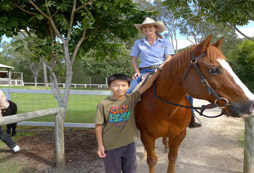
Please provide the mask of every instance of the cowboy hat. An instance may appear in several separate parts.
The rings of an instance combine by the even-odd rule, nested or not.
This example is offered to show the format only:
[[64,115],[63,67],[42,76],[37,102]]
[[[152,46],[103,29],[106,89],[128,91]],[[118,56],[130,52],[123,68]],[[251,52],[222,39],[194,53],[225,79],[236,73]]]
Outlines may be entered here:
[[149,17],[146,17],[146,18],[143,22],[142,24],[134,24],[135,26],[138,30],[139,31],[143,33],[142,28],[143,25],[151,24],[157,26],[157,32],[160,33],[164,31],[165,29],[165,24],[161,21],[156,21]]

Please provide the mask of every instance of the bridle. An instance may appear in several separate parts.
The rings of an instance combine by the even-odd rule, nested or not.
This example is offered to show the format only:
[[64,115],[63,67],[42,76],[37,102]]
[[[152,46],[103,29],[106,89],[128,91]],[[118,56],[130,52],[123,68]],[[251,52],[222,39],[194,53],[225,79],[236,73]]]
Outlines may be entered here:
[[[212,103],[207,105],[203,105],[200,107],[193,107],[190,102],[190,105],[192,106],[187,106],[174,103],[163,99],[156,94],[156,81],[154,82],[153,89],[155,97],[160,100],[166,103],[181,107],[194,109],[195,111],[199,113],[200,116],[203,116],[209,118],[214,118],[227,114],[223,109],[220,114],[215,116],[208,116],[203,114],[203,112],[207,109],[211,109],[217,107],[221,108],[222,109],[228,106],[229,106],[229,100],[224,97],[219,97],[219,95],[217,93],[211,86],[205,78],[201,71],[200,70],[197,65],[197,63],[202,57],[206,55],[206,52],[205,52],[197,57],[195,57],[193,53],[191,54],[192,58],[188,67],[185,73],[184,77],[182,81],[182,85],[184,85],[184,82],[188,75],[189,70],[193,67],[199,75],[200,76],[202,85],[206,87],[209,95],[212,94],[215,99],[214,103]],[[225,104],[222,106],[218,105],[218,101],[221,100],[225,101]]]

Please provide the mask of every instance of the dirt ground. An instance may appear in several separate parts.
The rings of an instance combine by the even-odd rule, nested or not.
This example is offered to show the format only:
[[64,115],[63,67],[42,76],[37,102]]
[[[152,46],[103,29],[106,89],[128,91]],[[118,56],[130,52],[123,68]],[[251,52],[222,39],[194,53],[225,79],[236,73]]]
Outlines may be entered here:
[[[243,150],[237,140],[237,136],[240,131],[244,129],[244,121],[241,119],[222,117],[214,119],[209,119],[198,116],[202,123],[202,127],[195,129],[187,129],[187,135],[180,147],[176,168],[176,173],[238,173],[242,172],[243,164]],[[66,173],[103,173],[103,163],[98,158],[96,154],[96,139],[94,133],[94,129],[85,129],[81,130],[69,130],[65,132],[65,155],[67,164]],[[19,162],[29,163],[29,167],[23,170],[22,173],[39,172],[39,173],[58,172],[54,169],[55,157],[55,152],[53,132],[47,132],[33,136],[24,138],[16,141],[21,147],[21,151],[16,154],[9,154],[12,160]],[[161,173],[166,172],[167,168],[167,153],[163,148],[160,137],[156,142],[156,151],[158,158],[158,162],[156,166],[156,172]],[[144,148],[140,141],[138,141],[137,146],[138,173],[148,173],[148,168],[143,154]],[[212,114],[216,114],[216,110],[209,113]],[[6,151],[0,151],[1,152],[8,152]]]

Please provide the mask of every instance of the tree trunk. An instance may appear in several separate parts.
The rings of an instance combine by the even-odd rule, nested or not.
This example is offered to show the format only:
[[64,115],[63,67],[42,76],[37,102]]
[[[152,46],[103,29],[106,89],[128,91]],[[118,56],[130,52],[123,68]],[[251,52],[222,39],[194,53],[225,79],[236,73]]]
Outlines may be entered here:
[[35,86],[37,86],[37,82],[39,81],[37,81],[39,70],[40,72],[41,67],[40,63],[36,63],[30,62],[28,60],[28,64],[29,66],[31,71],[34,78]]
[[46,64],[43,60],[42,62],[43,70],[43,77],[44,83],[44,87],[48,87],[48,83],[47,74]]
[[38,81],[37,80],[37,75],[35,76],[34,77],[35,86],[37,86]]

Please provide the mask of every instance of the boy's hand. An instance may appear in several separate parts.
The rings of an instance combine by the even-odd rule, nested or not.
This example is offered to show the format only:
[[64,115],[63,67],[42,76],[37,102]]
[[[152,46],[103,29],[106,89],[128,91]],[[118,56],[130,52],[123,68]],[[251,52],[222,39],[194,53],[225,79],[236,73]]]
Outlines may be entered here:
[[104,146],[100,146],[102,147],[98,147],[97,153],[100,158],[105,158],[106,156],[106,155],[105,151]]

